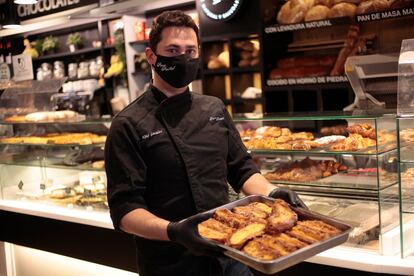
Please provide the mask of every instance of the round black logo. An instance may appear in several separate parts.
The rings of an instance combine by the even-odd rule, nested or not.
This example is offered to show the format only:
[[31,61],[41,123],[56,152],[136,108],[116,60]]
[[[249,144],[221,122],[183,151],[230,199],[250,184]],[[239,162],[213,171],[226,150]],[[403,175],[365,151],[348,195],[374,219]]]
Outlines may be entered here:
[[201,6],[201,8],[205,15],[211,19],[219,21],[224,21],[228,20],[234,16],[236,14],[242,3],[242,0],[200,0]]

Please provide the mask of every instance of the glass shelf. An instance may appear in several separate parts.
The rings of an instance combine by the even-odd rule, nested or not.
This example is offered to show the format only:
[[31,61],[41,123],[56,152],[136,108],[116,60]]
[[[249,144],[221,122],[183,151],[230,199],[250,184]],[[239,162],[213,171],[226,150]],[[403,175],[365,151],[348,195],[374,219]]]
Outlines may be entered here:
[[24,143],[4,143],[0,142],[0,146],[19,146],[17,147],[25,146],[29,146],[45,148],[57,148],[61,147],[63,148],[72,147],[87,148],[100,147],[104,147],[105,144],[103,143],[89,144],[44,144]]
[[390,152],[396,148],[396,144],[389,144],[391,145],[386,145],[379,147],[377,152],[376,146],[367,148],[355,151],[329,151],[324,147],[307,150],[281,150],[253,149],[249,149],[248,152],[254,155],[276,155],[280,154],[287,155],[285,154],[306,155],[311,155],[330,156],[341,155],[364,156],[375,156],[379,154],[385,154]]
[[105,171],[105,169],[103,168],[93,168],[91,164],[90,163],[73,166],[66,165],[62,163],[62,159],[58,158],[46,158],[48,159],[41,160],[37,159],[29,160],[28,159],[22,160],[1,160],[0,158],[0,165],[24,166],[26,167],[30,166],[31,167],[40,167],[42,166],[48,168],[64,169],[69,170],[80,170],[85,171],[83,170],[92,171]]
[[366,119],[387,118],[391,119],[396,117],[395,110],[389,109],[391,110],[366,110],[362,111],[342,112],[321,112],[299,113],[287,113],[267,114],[263,114],[263,116],[250,118],[243,117],[243,114],[234,114],[234,122],[255,121],[312,121],[319,120],[317,121],[326,120],[355,119]]
[[2,120],[0,120],[0,125],[24,125],[43,124],[51,124],[66,125],[70,124],[71,125],[89,125],[100,124],[111,123],[112,119],[113,118],[104,118],[102,119],[87,119],[81,120],[61,121],[53,121],[33,122],[10,122]]
[[[377,181],[377,177],[373,176],[369,177],[355,176],[351,177],[345,174],[336,174],[330,177],[308,182],[300,182],[284,181],[274,180],[270,181],[272,184],[279,185],[279,184],[296,186],[315,187],[350,190],[355,191],[353,190],[370,191],[375,191],[382,190],[397,184],[396,180],[397,176],[395,174],[395,180],[384,184],[379,188]],[[327,179],[330,178],[331,180]]]

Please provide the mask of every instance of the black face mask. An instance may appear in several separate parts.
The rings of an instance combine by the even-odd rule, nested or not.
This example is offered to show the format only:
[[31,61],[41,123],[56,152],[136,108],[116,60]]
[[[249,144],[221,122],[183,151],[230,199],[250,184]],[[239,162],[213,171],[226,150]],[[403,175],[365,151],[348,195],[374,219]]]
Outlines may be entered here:
[[181,88],[186,86],[192,82],[196,78],[199,65],[199,58],[195,58],[193,59],[184,54],[178,56],[168,57],[157,55],[157,60],[154,66],[153,65],[154,69],[161,78],[170,85],[175,88]]

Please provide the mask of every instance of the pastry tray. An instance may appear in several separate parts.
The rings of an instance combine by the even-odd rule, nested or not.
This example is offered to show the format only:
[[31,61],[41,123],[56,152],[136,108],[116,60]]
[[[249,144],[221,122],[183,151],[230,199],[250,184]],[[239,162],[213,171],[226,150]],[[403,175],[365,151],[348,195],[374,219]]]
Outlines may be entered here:
[[[289,254],[270,261],[265,261],[254,258],[241,251],[214,241],[208,240],[211,242],[225,249],[224,254],[254,269],[267,274],[273,274],[303,261],[321,252],[346,242],[352,227],[342,222],[315,212],[301,208],[295,208],[291,207],[298,215],[298,220],[304,220],[315,219],[320,220],[341,230],[342,233],[328,239],[314,243]],[[231,209],[237,206],[243,206],[253,202],[271,203],[275,199],[263,196],[252,195],[221,206],[207,212],[213,214],[216,209]]]

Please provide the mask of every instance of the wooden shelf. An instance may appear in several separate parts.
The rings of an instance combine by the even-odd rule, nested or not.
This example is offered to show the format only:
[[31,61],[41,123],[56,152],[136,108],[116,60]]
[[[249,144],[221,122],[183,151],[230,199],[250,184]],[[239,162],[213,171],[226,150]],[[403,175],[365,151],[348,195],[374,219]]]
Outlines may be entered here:
[[205,75],[223,75],[230,74],[230,72],[229,68],[220,68],[218,69],[206,69],[201,72]]
[[259,73],[261,70],[259,66],[255,66],[251,67],[250,66],[248,67],[236,67],[229,69],[234,73]]
[[232,101],[233,103],[238,105],[248,103],[263,104],[263,99],[262,97],[256,98],[247,98],[237,97],[233,97]]
[[68,78],[67,81],[76,81],[85,80],[94,79],[99,80],[99,77],[89,76],[88,77],[76,78]]
[[381,12],[357,15],[350,17],[344,17],[327,19],[307,22],[303,22],[292,24],[277,24],[269,26],[264,28],[264,33],[267,34],[294,31],[301,30],[314,29],[334,26],[337,25],[355,23],[361,23],[384,20],[389,19],[405,17],[414,15],[414,6],[412,3],[411,7],[385,11]]
[[89,53],[98,52],[102,49],[100,48],[96,48],[90,47],[92,48],[86,48],[80,49],[74,52],[66,52],[58,53],[47,55],[41,56],[37,58],[34,58],[33,61],[42,61],[47,60],[54,59],[71,56],[76,56]]

